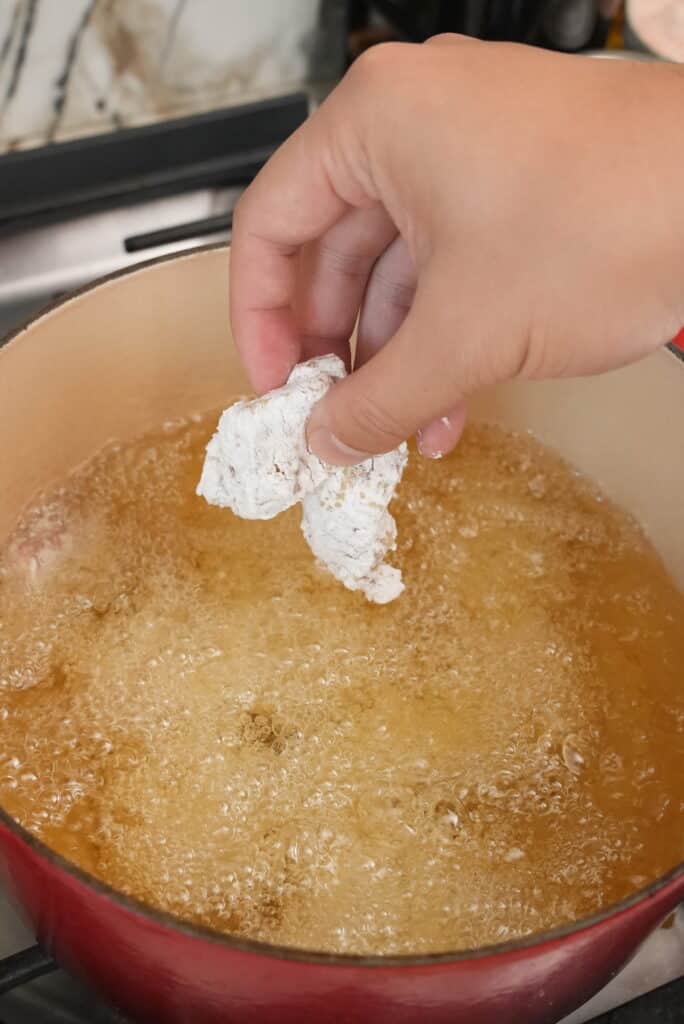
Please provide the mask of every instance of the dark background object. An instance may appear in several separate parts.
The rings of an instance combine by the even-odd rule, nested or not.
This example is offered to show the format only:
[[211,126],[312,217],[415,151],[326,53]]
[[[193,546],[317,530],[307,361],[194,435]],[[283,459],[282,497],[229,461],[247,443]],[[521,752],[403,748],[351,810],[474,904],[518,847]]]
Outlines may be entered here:
[[484,39],[523,42],[554,49],[574,52],[605,45],[615,5],[595,0],[353,0],[350,6],[351,30],[357,32],[381,19],[398,37],[412,41],[422,41],[439,32],[456,32]]
[[0,157],[0,229],[26,227],[103,208],[125,199],[127,203],[162,195],[210,186],[225,186],[251,179],[271,154],[306,118],[310,104],[305,93],[296,94],[184,118],[12,153]]
[[189,239],[226,232],[232,230],[233,214],[232,210],[228,212],[148,232],[130,236],[124,239],[125,250],[130,253],[140,252],[163,245],[185,241]]
[[641,997],[594,1020],[591,1024],[684,1024],[684,982],[675,981]]
[[6,958],[0,962],[0,995],[57,969],[56,965],[53,959],[42,952],[39,946],[34,946]]

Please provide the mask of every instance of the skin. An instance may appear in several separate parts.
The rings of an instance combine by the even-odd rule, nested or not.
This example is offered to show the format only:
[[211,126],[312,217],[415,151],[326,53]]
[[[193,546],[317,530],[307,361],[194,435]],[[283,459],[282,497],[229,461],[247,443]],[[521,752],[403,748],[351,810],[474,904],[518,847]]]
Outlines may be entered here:
[[684,115],[684,68],[673,65],[588,60],[513,45],[485,43],[456,36],[439,36],[425,44],[383,44],[364,53],[317,112],[276,153],[243,196],[235,212],[231,263],[231,317],[236,342],[258,393],[283,384],[295,362],[332,351],[350,361],[349,340],[358,317],[358,342],[353,373],[334,387],[312,413],[307,432],[311,449],[331,464],[349,464],[390,449],[417,433],[422,453],[435,457],[451,449],[462,431],[468,397],[486,386],[517,376],[532,378],[595,374],[640,358],[672,339],[684,324],[684,134],[678,128]]

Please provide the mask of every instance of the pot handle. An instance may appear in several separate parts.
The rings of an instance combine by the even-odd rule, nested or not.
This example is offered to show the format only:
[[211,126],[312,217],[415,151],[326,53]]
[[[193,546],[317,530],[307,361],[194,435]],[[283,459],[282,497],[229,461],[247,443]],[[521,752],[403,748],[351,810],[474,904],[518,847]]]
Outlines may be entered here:
[[673,340],[673,344],[677,347],[684,351],[684,328],[682,328],[678,334]]
[[39,946],[35,945],[0,961],[0,995],[43,975],[57,970],[57,965],[53,959],[42,951]]

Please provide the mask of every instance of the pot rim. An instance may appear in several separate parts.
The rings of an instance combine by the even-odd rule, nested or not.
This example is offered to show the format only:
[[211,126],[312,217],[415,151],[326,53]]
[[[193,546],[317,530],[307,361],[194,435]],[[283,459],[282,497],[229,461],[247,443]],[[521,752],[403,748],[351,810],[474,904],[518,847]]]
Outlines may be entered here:
[[[592,914],[546,931],[534,933],[512,941],[459,950],[425,954],[380,955],[336,954],[251,940],[187,921],[183,918],[156,908],[109,885],[57,853],[26,829],[0,806],[0,826],[5,828],[31,851],[74,881],[129,912],[142,917],[161,927],[181,932],[191,938],[241,952],[294,962],[344,967],[416,967],[444,965],[521,952],[527,949],[558,941],[599,924],[655,896],[684,876],[684,860],[658,879],[627,897]],[[103,276],[46,305],[28,317],[8,333],[0,347],[0,360],[3,349],[16,342],[27,329],[57,309],[102,286],[119,278],[147,270],[161,263],[192,258],[203,253],[222,250],[228,255],[230,246],[222,243],[213,243],[153,258]],[[684,351],[671,344],[666,347],[684,369]]]

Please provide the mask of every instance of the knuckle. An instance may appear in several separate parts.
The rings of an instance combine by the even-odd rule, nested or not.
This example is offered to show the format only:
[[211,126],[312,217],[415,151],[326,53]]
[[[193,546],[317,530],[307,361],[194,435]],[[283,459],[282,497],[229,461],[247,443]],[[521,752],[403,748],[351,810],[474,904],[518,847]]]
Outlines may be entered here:
[[540,379],[551,376],[564,376],[571,357],[571,351],[559,345],[550,345],[548,333],[544,324],[532,324],[524,337],[518,351],[516,364],[511,375],[526,379]]
[[393,78],[396,74],[398,64],[403,62],[406,51],[410,44],[394,42],[384,42],[375,45],[363,52],[353,63],[348,74],[349,82],[365,90],[372,88],[378,83],[385,83],[388,77]]
[[321,244],[320,249],[320,257],[329,269],[340,275],[354,279],[366,277],[370,266],[371,258],[366,252],[351,252],[332,246]]
[[408,283],[388,276],[380,272],[376,272],[375,283],[378,291],[389,304],[403,310],[408,311],[412,306],[416,291],[416,285],[413,283]]
[[442,45],[446,43],[451,44],[461,42],[464,38],[463,36],[457,33],[447,32],[442,32],[432,36],[425,41],[426,45]]
[[355,442],[352,447],[364,447],[364,438],[366,450],[369,446],[374,450],[380,452],[390,451],[405,439],[405,430],[398,418],[385,406],[372,396],[361,394],[346,406],[344,411],[347,428],[353,430]]

